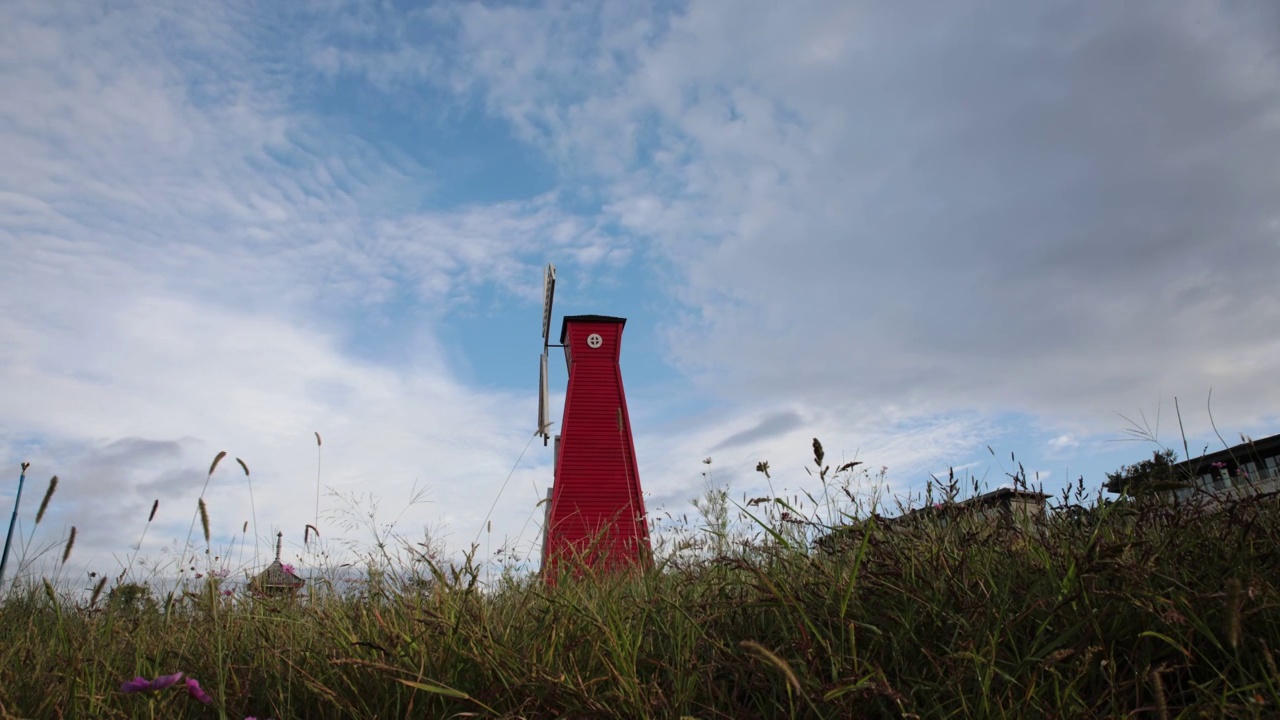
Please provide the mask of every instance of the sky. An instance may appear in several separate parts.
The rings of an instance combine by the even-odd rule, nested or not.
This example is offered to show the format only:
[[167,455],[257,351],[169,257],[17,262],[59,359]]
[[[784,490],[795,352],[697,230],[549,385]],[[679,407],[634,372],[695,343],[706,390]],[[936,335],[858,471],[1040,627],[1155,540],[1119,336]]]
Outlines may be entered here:
[[[12,507],[20,462],[31,462],[20,518],[28,553],[79,533],[67,574],[117,572],[140,558],[158,567],[186,540],[212,458],[227,451],[205,490],[215,550],[231,557],[252,518],[261,555],[281,531],[287,557],[302,562],[304,525],[316,524],[325,543],[369,543],[376,529],[435,539],[454,554],[477,541],[485,558],[502,545],[536,554],[540,500],[551,481],[551,450],[534,441],[543,266],[558,267],[555,329],[564,313],[625,316],[621,365],[650,514],[686,514],[708,481],[750,498],[765,489],[755,464],[768,460],[776,488],[810,489],[811,440],[820,437],[831,460],[860,460],[900,498],[954,467],[994,489],[1020,465],[1051,494],[1079,478],[1094,489],[1117,467],[1149,457],[1155,443],[1127,440],[1132,420],[1183,454],[1175,401],[1192,454],[1228,442],[1280,433],[1280,43],[1280,5],[1189,0],[904,2],[701,0],[677,3],[109,2],[10,0],[0,7],[0,455],[14,477],[0,481],[0,507]],[[34,511],[51,475],[61,480],[45,520],[33,530]],[[554,354],[550,384],[557,417],[566,376]]]

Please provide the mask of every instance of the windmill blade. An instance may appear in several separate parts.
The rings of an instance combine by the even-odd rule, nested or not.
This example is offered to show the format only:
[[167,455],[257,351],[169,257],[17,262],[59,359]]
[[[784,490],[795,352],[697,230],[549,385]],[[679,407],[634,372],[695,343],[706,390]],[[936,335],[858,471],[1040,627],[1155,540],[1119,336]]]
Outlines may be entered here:
[[542,336],[544,340],[544,351],[549,342],[549,336],[551,325],[552,313],[556,276],[555,265],[549,263],[544,272],[544,304],[542,322]]
[[545,447],[550,437],[549,398],[547,371],[548,365],[548,356],[545,348],[540,357],[539,397],[538,412],[538,423],[537,434],[543,437]]

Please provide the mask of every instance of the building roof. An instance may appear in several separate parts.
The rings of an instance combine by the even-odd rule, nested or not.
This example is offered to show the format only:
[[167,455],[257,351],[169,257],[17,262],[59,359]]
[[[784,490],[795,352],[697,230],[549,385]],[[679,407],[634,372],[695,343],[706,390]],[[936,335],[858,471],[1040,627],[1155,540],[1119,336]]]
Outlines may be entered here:
[[562,323],[562,329],[559,343],[564,344],[567,334],[568,324],[572,322],[615,323],[624,325],[627,319],[619,317],[589,314],[587,315],[564,316]]
[[933,512],[949,508],[968,509],[999,504],[1007,500],[1020,499],[1036,502],[1042,502],[1051,496],[1044,493],[1034,491],[1003,487],[957,502],[943,503],[938,506],[924,506],[910,511],[896,519],[908,517],[923,512]]
[[1189,471],[1192,476],[1203,474],[1199,471],[1204,467],[1220,461],[1233,468],[1239,463],[1280,455],[1280,433],[1257,440],[1250,439],[1233,446],[1194,458],[1186,459],[1174,465],[1174,469]]
[[992,506],[1000,507],[1017,499],[1039,503],[1043,512],[1043,502],[1051,496],[1045,493],[1005,487],[993,490],[958,502],[940,503],[917,508],[897,516],[889,517],[875,515],[853,523],[832,528],[829,533],[815,540],[815,545],[831,550],[843,542],[841,538],[856,532],[867,522],[874,522],[883,527],[908,527],[918,522],[925,521],[930,517],[955,517],[966,516],[973,511]]
[[962,501],[959,505],[974,504],[991,504],[1007,498],[1018,498],[1030,500],[1044,500],[1051,496],[1041,492],[1011,488],[1006,487],[997,489]]
[[277,560],[271,563],[255,580],[259,586],[266,588],[300,588],[305,584],[304,580],[288,570]]
[[[1175,489],[1194,484],[1196,478],[1210,472],[1210,467],[1216,463],[1222,463],[1233,476],[1240,463],[1252,461],[1259,462],[1264,458],[1280,456],[1280,433],[1257,440],[1248,439],[1238,444],[1196,457],[1186,459],[1168,466],[1169,470],[1167,479],[1162,479],[1155,484],[1141,482],[1133,485],[1135,492],[1142,493],[1157,490]],[[1104,487],[1109,493],[1124,494],[1127,489],[1119,480],[1108,480]]]
[[282,542],[282,533],[278,533],[275,560],[252,580],[255,585],[264,589],[271,588],[288,588],[292,589],[301,588],[306,581],[299,577],[282,563],[280,559]]

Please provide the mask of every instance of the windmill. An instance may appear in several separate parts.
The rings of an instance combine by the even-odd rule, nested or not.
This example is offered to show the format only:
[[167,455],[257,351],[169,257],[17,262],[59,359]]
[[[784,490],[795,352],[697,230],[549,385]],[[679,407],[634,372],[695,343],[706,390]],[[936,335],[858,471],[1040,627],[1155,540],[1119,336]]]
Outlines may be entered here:
[[549,343],[556,276],[554,265],[548,265],[544,273],[543,346],[540,362],[538,433],[546,445],[551,438],[548,381],[548,348],[561,347],[564,351],[568,375],[564,410],[554,448],[554,479],[546,503],[541,566],[548,582],[554,582],[558,569],[566,563],[579,563],[596,569],[651,565],[649,534],[619,362],[624,318],[599,315],[564,316],[558,346]]

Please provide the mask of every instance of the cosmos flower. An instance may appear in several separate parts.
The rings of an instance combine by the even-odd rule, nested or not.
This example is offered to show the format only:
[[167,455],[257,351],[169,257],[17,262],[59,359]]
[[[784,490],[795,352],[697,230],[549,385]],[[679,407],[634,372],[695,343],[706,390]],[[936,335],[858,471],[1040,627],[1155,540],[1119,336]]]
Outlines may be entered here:
[[137,676],[133,680],[123,683],[121,687],[121,692],[126,693],[149,692],[155,691],[167,688],[175,684],[181,680],[183,676],[183,672],[178,672],[170,675],[162,675],[157,677],[153,680],[148,680],[141,676]]
[[186,684],[187,689],[191,697],[206,705],[212,703],[213,699],[201,688],[199,682],[193,678],[188,678]]
[[[121,693],[134,693],[151,692],[165,689],[173,686],[183,679],[185,673],[177,672],[172,674],[159,676],[152,680],[139,676],[121,685]],[[204,704],[211,704],[214,700],[200,686],[199,682],[193,678],[187,678],[184,686],[191,697]]]

